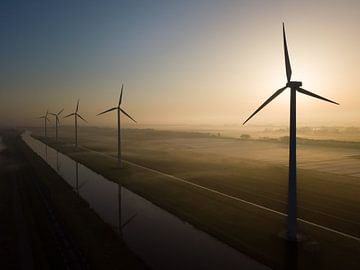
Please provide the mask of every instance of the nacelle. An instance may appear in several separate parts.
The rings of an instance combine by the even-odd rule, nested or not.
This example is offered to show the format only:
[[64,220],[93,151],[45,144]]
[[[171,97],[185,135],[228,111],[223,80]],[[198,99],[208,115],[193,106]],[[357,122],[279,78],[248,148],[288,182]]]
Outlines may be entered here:
[[290,88],[296,88],[302,86],[302,82],[298,81],[292,81],[288,82],[286,86]]

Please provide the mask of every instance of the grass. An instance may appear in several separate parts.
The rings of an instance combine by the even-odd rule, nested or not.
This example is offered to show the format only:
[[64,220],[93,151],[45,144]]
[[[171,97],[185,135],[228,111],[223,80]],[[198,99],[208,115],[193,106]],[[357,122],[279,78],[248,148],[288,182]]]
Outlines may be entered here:
[[[122,185],[207,232],[245,253],[274,268],[283,268],[287,261],[289,248],[285,241],[278,237],[278,233],[286,229],[286,221],[283,217],[183,183],[175,181],[168,177],[133,166],[127,165],[121,170],[117,169],[116,159],[85,150],[75,151],[68,138],[57,144],[52,140],[46,140],[48,144],[111,180],[120,181]],[[154,147],[150,144],[158,141],[138,140],[128,141],[124,158],[136,163],[184,178],[189,181],[284,212],[286,211],[287,188],[287,168],[250,160],[229,158],[219,155],[210,155],[183,150],[175,145],[176,151],[166,151],[170,145],[161,144]],[[305,219],[359,236],[360,207],[359,200],[360,184],[356,178],[306,170],[298,170],[299,186],[299,215]],[[360,265],[358,242],[300,222],[298,229],[308,237],[306,241],[301,243],[297,251],[299,269],[357,269]],[[95,139],[80,142],[90,148]],[[96,142],[96,151],[101,150],[101,144]],[[109,145],[102,146],[111,154]]]
[[[347,141],[328,139],[316,139],[297,137],[297,144],[300,145],[310,145],[315,146],[334,147],[345,148],[356,149],[360,149],[360,142],[358,141]],[[279,143],[289,144],[289,136],[283,136],[278,138],[274,138],[262,137],[256,140],[263,141]]]
[[[0,153],[0,161],[1,167],[0,171],[1,211],[2,214],[0,240],[1,245],[0,249],[7,250],[7,254],[1,254],[2,261],[0,269],[18,269],[26,267],[41,269],[51,269],[65,267],[62,259],[57,252],[57,246],[55,245],[49,229],[49,221],[46,210],[39,197],[36,189],[33,183],[37,176],[32,167],[25,162],[24,156],[21,151],[19,153],[18,145],[15,141],[16,132],[2,130],[0,134],[4,136],[4,142],[7,148]],[[12,266],[8,265],[7,261],[12,263]],[[5,227],[11,228],[10,230]]]
[[34,257],[40,257],[39,261],[43,257],[52,258],[49,265],[46,267],[38,265],[42,262],[37,262],[36,268],[47,269],[55,269],[61,267],[56,261],[62,256],[52,247],[51,237],[44,238],[44,234],[49,233],[47,218],[39,216],[43,211],[44,207],[39,200],[39,195],[34,190],[35,182],[48,192],[49,200],[57,218],[61,221],[66,233],[76,244],[80,249],[89,264],[91,269],[147,269],[144,265],[127,247],[121,239],[93,210],[89,208],[87,203],[80,198],[65,181],[24,143],[19,137],[13,136],[11,140],[12,147],[18,156],[22,157],[28,169],[25,173],[27,174],[27,178],[23,185],[23,192],[26,192],[29,204],[26,207],[26,213],[33,213],[34,225],[28,228],[32,235],[40,232],[39,240],[35,239],[38,243],[33,248],[38,247],[32,251],[39,256]]

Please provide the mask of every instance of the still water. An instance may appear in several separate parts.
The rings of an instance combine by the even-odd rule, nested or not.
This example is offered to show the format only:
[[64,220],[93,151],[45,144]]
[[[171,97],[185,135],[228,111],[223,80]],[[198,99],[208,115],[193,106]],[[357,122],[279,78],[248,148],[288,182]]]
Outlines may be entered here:
[[64,180],[72,186],[75,192],[89,203],[90,207],[109,225],[115,230],[121,233],[126,244],[136,254],[152,269],[269,269],[209,235],[197,229],[147,200],[114,182],[108,180],[102,176],[30,136],[29,131],[22,135],[23,140],[29,145],[31,149],[47,162]]

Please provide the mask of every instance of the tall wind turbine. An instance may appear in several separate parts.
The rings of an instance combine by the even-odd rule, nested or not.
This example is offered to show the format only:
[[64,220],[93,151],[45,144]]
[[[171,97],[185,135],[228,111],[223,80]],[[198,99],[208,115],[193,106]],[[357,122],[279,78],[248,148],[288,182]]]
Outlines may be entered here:
[[339,105],[339,104],[335,102],[325,98],[306,90],[301,87],[303,82],[297,81],[291,81],[292,70],[291,68],[287,45],[286,38],[284,22],[283,24],[283,37],[285,60],[285,64],[287,80],[287,84],[283,87],[278,90],[259,107],[243,124],[244,124],[248,121],[257,113],[279,95],[287,88],[291,89],[290,90],[290,131],[289,154],[289,172],[288,195],[288,220],[287,239],[293,241],[297,241],[297,202],[296,179],[296,93],[299,92],[306,95]]
[[48,117],[48,110],[47,110],[45,115],[44,115],[38,118],[44,119],[44,135],[46,139],[47,137],[47,122],[51,122],[50,121]]
[[56,141],[58,141],[58,128],[60,123],[59,118],[60,114],[62,113],[64,109],[61,110],[57,113],[48,113],[51,115],[55,116],[55,120],[56,120],[55,124],[56,130]]
[[78,99],[76,108],[75,112],[68,115],[62,118],[68,118],[66,117],[74,116],[75,124],[75,146],[77,149],[78,144],[77,127],[77,119],[78,117],[83,120],[83,121],[87,123],[87,121],[78,113],[79,105],[79,99]]
[[123,85],[122,83],[118,105],[117,107],[114,107],[107,110],[96,115],[98,116],[105,113],[116,110],[117,112],[117,117],[118,135],[118,162],[121,168],[122,165],[121,158],[121,139],[120,120],[120,112],[121,112],[127,116],[129,118],[136,123],[136,121],[126,112],[120,106],[122,102],[123,89]]

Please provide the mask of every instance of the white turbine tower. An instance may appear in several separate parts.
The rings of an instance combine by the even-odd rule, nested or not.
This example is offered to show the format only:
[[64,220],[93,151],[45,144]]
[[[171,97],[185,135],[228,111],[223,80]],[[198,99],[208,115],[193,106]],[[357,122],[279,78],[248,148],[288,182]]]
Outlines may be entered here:
[[40,119],[44,119],[44,135],[46,139],[47,137],[47,122],[50,122],[50,119],[48,117],[48,110],[47,110],[45,115],[39,117]]
[[329,102],[339,105],[339,104],[335,102],[315,94],[302,88],[302,82],[296,81],[291,81],[292,70],[291,68],[286,39],[284,22],[283,24],[283,37],[285,60],[285,64],[287,80],[287,84],[283,87],[278,90],[259,107],[243,124],[250,120],[253,116],[279,95],[287,88],[291,89],[290,90],[290,132],[289,155],[289,165],[288,200],[288,222],[287,239],[293,241],[297,241],[297,201],[296,178],[296,94],[297,92]]
[[61,110],[57,113],[49,113],[49,114],[54,116],[55,118],[56,136],[56,141],[58,141],[58,128],[60,124],[59,117],[61,113],[62,113],[64,109]]
[[68,115],[62,118],[68,118],[66,117],[74,116],[75,123],[74,121],[75,129],[75,148],[79,147],[78,146],[78,135],[77,128],[78,130],[77,119],[78,117],[83,120],[83,121],[87,123],[87,121],[78,113],[79,105],[79,99],[78,99],[76,108],[75,112]]
[[120,167],[122,166],[121,155],[121,136],[120,117],[120,112],[121,112],[127,116],[129,118],[136,123],[136,121],[126,112],[120,106],[122,102],[123,89],[123,85],[122,83],[118,105],[117,107],[114,107],[107,110],[98,114],[97,115],[97,116],[116,110],[117,112],[117,119],[118,137],[117,135],[118,143],[118,162]]

